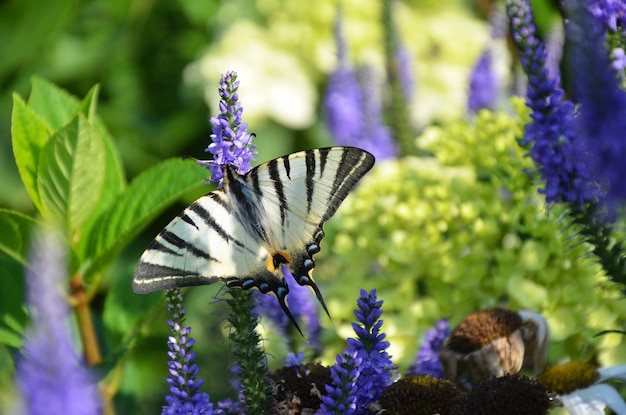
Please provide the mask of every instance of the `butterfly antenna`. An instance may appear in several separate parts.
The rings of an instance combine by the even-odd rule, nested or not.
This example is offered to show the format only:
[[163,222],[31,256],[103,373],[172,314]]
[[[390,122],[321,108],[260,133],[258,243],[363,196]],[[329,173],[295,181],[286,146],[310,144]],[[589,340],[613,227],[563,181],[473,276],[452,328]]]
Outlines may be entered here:
[[283,295],[283,296],[278,295],[276,296],[281,307],[291,322],[295,327],[298,331],[303,338],[305,336],[304,335],[296,321],[293,315],[287,305],[285,300],[287,296]]

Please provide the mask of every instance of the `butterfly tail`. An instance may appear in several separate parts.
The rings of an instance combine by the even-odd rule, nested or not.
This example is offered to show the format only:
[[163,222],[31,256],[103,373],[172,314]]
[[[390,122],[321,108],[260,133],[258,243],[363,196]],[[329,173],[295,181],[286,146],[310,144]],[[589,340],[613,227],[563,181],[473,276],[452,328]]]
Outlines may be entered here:
[[278,293],[275,293],[278,301],[282,309],[292,323],[298,331],[303,338],[305,336],[297,323],[297,322],[295,318],[288,307],[286,301],[286,294],[283,293],[282,295]]

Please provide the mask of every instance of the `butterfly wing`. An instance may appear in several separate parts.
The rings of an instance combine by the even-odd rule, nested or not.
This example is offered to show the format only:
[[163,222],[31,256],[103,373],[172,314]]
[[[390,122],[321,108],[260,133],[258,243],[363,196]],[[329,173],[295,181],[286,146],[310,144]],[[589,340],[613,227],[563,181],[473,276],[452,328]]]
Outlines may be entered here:
[[247,187],[252,188],[265,215],[263,219],[264,234],[271,253],[286,253],[286,263],[298,284],[312,287],[323,308],[328,312],[320,292],[312,277],[312,272],[315,266],[313,255],[320,251],[320,241],[324,238],[323,225],[336,211],[341,203],[356,184],[373,166],[374,158],[370,153],[356,148],[346,147],[332,147],[304,151],[277,158],[254,169],[244,177]]
[[170,222],[151,243],[141,257],[135,269],[133,277],[133,291],[142,294],[169,288],[209,284],[219,281],[226,281],[254,275],[261,277],[265,276],[263,263],[269,256],[266,250],[261,249],[256,241],[244,230],[244,226],[231,213],[234,208],[228,194],[224,191],[218,190],[201,197]]
[[312,277],[314,265],[313,255],[319,251],[319,245],[324,235],[323,223],[331,217],[356,183],[374,165],[374,156],[362,150],[348,147],[332,147],[298,152],[278,158],[254,168],[245,175],[239,175],[230,167],[225,168],[224,188],[201,197],[167,225],[151,243],[141,257],[133,275],[133,290],[137,293],[146,293],[169,288],[208,284],[220,281],[247,289],[255,287],[264,293],[273,292],[290,319],[295,322],[285,303],[288,288],[280,271],[281,264],[287,265],[300,285],[310,286],[327,312],[322,296]]

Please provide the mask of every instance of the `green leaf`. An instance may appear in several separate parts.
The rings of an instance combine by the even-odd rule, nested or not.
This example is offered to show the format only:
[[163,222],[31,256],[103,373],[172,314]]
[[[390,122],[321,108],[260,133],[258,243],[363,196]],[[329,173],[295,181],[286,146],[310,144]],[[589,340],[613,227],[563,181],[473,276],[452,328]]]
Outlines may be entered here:
[[21,338],[28,321],[28,316],[24,305],[25,291],[26,291],[24,273],[25,267],[20,263],[12,258],[6,256],[0,255],[0,291],[3,295],[0,304],[0,328],[7,332],[0,337],[0,343],[5,343],[13,346],[16,340],[21,346],[21,339],[16,339],[15,336]]
[[43,207],[43,216],[59,221],[71,233],[80,227],[100,202],[100,197],[105,179],[105,144],[96,130],[87,121],[83,116],[79,115],[74,121],[54,133],[42,152],[39,166],[38,183],[39,191]]
[[22,335],[11,330],[5,329],[0,326],[0,344],[4,344],[12,347],[17,349],[21,347],[22,343]]
[[203,186],[207,172],[195,164],[179,159],[170,159],[144,172],[135,178],[127,188],[94,222],[93,228],[88,230],[88,237],[81,240],[78,247],[78,251],[84,263],[88,264],[88,269],[81,270],[88,280],[99,268],[121,251],[142,229],[165,208],[184,193],[196,189],[200,190]]
[[[99,90],[99,86],[95,85],[88,93],[82,102],[80,111],[88,120],[92,126],[96,129],[104,144],[104,153],[105,161],[103,189],[106,189],[100,196],[98,207],[98,211],[105,207],[123,191],[126,186],[126,178],[119,152],[112,137],[100,119],[96,114],[97,102]],[[97,212],[93,212],[93,217],[97,216]]]
[[57,130],[71,122],[80,109],[80,104],[79,100],[64,90],[53,84],[39,77],[33,77],[32,82],[32,90],[28,102],[29,106],[37,113],[51,126],[53,130]]
[[81,102],[79,108],[80,112],[91,122],[93,123],[97,117],[96,113],[98,96],[99,96],[100,86],[96,83],[89,91],[85,97]]
[[36,113],[27,105],[19,95],[13,94],[13,104],[11,132],[12,136],[12,144],[14,155],[19,172],[26,189],[35,207],[40,211],[42,210],[40,198],[37,185],[37,174],[40,157],[41,152],[52,132],[50,126]]
[[0,232],[0,252],[8,256],[18,262],[25,265],[27,261],[31,231],[36,224],[35,220],[18,212],[2,209],[0,209],[0,228],[3,232]]

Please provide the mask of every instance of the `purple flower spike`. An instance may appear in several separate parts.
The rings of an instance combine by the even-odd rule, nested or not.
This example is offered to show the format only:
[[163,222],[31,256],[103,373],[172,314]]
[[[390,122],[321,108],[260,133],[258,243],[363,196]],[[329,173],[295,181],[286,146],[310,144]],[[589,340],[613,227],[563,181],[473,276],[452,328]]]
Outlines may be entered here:
[[468,102],[468,109],[471,114],[475,114],[481,109],[490,109],[494,108],[499,92],[499,80],[493,69],[491,50],[488,48],[483,51],[472,72],[470,78],[470,82]]
[[321,415],[350,415],[357,414],[357,408],[358,388],[356,383],[360,376],[360,369],[362,362],[356,350],[351,350],[337,356],[336,362],[331,368],[332,385],[325,385],[326,389],[326,394],[322,396]]
[[594,180],[600,184],[605,192],[610,214],[626,202],[626,183],[624,179],[626,172],[624,161],[626,154],[626,141],[624,136],[626,129],[626,93],[623,89],[614,69],[608,52],[604,46],[606,30],[598,19],[593,16],[585,7],[577,6],[572,7],[569,11],[570,18],[566,26],[566,35],[570,45],[565,56],[570,73],[572,98],[579,104],[579,113],[576,119],[576,127],[589,154],[587,163]]
[[197,379],[198,367],[194,362],[195,354],[192,350],[195,340],[190,336],[192,327],[183,327],[186,311],[182,304],[182,295],[179,289],[167,290],[166,296],[168,311],[173,318],[167,322],[171,333],[168,339],[168,361],[169,375],[166,380],[170,386],[170,394],[165,397],[167,404],[162,411],[162,415],[175,415],[202,414],[211,415],[215,413],[208,394],[198,391],[203,383],[203,379]]
[[336,21],[335,32],[339,63],[337,69],[330,75],[324,105],[328,129],[338,145],[359,147],[370,152],[380,161],[396,156],[398,151],[390,130],[383,122],[382,108],[381,87],[370,67],[362,67],[358,74],[348,63],[346,53],[346,46],[341,31],[341,14]]
[[70,328],[70,308],[64,297],[63,290],[67,283],[67,276],[65,244],[55,234],[42,232],[34,235],[29,267],[26,271],[27,293],[27,304],[31,314],[32,325],[26,333],[23,346],[24,356],[17,364],[17,383],[23,395],[24,413],[31,415],[57,414],[80,415],[93,415],[100,414],[102,410],[96,380],[84,365],[83,361],[75,349]]
[[545,185],[543,191],[547,202],[568,202],[581,207],[588,202],[596,202],[601,195],[591,178],[585,162],[586,150],[574,127],[574,105],[570,102],[563,102],[564,91],[559,87],[560,78],[549,78],[546,66],[547,55],[544,46],[537,37],[531,8],[528,0],[507,0],[506,4],[513,38],[519,49],[522,66],[528,77],[527,105],[532,111],[531,115],[532,121],[525,129],[523,144],[533,144],[529,154],[539,166],[541,175]]
[[247,123],[241,121],[243,109],[239,101],[237,92],[239,85],[236,72],[231,71],[222,76],[218,90],[221,99],[219,104],[220,114],[216,117],[212,117],[210,121],[213,126],[211,137],[212,143],[204,150],[214,155],[214,160],[198,160],[197,163],[206,167],[211,171],[211,182],[216,183],[221,188],[223,184],[223,166],[228,165],[234,166],[238,174],[244,174],[251,169],[251,162],[258,153],[251,141],[253,136],[247,132]]
[[[380,318],[382,314],[382,308],[383,301],[376,298],[376,289],[369,292],[361,290],[360,297],[357,301],[358,308],[355,312],[358,322],[352,324],[358,339],[348,338],[348,347],[342,356],[337,356],[337,363],[330,369],[345,374],[352,375],[350,362],[354,363],[355,359],[359,359],[358,370],[353,377],[354,387],[346,387],[346,383],[338,383],[333,375],[333,387],[327,387],[328,397],[324,401],[328,407],[337,408],[330,404],[340,402],[350,406],[345,408],[351,410],[353,403],[355,409],[354,414],[359,415],[369,414],[368,405],[380,398],[384,389],[391,384],[397,372],[397,367],[392,363],[389,355],[386,351],[390,343],[384,340],[385,334],[380,332],[383,322]],[[328,414],[341,412],[334,411],[323,412]],[[340,390],[343,394],[339,398]]]
[[411,365],[407,371],[407,375],[428,375],[442,379],[444,378],[443,367],[439,359],[439,355],[443,346],[444,339],[453,331],[450,327],[448,319],[441,319],[430,329],[424,334],[424,341],[419,350],[416,357],[415,362]]

